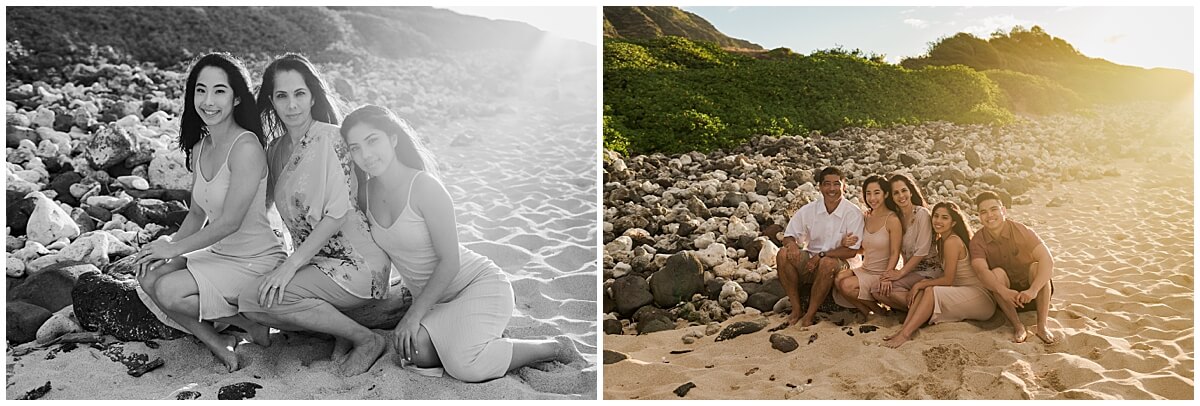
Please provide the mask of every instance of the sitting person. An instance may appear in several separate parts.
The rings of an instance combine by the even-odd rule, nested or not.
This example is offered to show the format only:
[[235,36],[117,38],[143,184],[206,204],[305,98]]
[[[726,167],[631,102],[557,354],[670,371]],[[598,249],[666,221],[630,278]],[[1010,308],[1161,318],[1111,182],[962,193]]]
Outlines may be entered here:
[[1018,318],[1017,312],[1029,310],[1028,304],[1033,301],[1037,313],[1035,335],[1048,345],[1058,340],[1048,328],[1047,321],[1053,286],[1051,280],[1054,264],[1050,251],[1037,234],[1022,224],[1008,219],[1006,210],[998,196],[992,192],[982,192],[974,199],[983,228],[975,234],[970,243],[971,262],[1014,330],[1013,342],[1024,342],[1027,336],[1026,328]]
[[[830,292],[837,272],[857,262],[858,242],[854,241],[843,245],[843,239],[857,239],[863,234],[863,216],[858,207],[843,197],[845,185],[843,172],[834,167],[825,167],[816,178],[823,198],[810,202],[797,210],[787,225],[782,246],[776,257],[779,279],[792,306],[791,315],[780,327],[784,327],[799,323],[803,327],[812,325],[818,308]],[[811,284],[811,293],[807,311],[802,310],[799,293],[801,284]]]
[[862,266],[854,269],[842,269],[836,276],[835,302],[844,307],[854,307],[860,312],[864,320],[869,319],[872,314],[882,314],[882,309],[875,300],[874,295],[889,295],[892,281],[882,278],[885,273],[895,268],[899,260],[902,235],[902,225],[895,213],[895,204],[891,197],[890,185],[883,177],[874,175],[867,178],[863,185],[864,200],[868,207],[861,245],[863,256]]
[[917,330],[927,322],[934,324],[972,319],[977,320],[988,320],[994,313],[996,305],[971,266],[967,243],[972,237],[966,222],[966,217],[954,202],[942,202],[933,207],[932,229],[937,233],[937,244],[943,265],[944,274],[938,278],[918,280],[907,294],[908,313],[900,331],[887,338],[883,345],[892,348],[896,348],[908,341]]
[[929,209],[925,208],[925,200],[920,190],[908,175],[897,174],[888,179],[892,189],[892,196],[897,208],[897,214],[901,221],[903,232],[901,255],[903,262],[902,268],[886,272],[883,279],[892,281],[891,292],[886,295],[881,293],[874,295],[875,299],[893,309],[907,310],[909,303],[907,299],[912,288],[917,282],[942,276],[943,271],[940,264],[930,256],[933,238]]

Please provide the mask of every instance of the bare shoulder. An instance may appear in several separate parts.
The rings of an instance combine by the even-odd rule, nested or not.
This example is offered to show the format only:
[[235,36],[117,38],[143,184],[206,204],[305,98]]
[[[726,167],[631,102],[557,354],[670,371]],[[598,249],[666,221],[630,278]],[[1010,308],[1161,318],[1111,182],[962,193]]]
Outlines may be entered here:
[[252,135],[239,135],[231,147],[229,157],[229,165],[231,169],[240,168],[253,168],[265,165],[265,152],[257,137],[252,133],[246,132]]

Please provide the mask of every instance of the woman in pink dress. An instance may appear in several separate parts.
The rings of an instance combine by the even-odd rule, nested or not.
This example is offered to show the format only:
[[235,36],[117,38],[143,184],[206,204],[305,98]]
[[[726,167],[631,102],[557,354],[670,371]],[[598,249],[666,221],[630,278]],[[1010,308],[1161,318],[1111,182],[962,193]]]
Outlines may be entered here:
[[231,372],[240,368],[235,349],[239,339],[218,333],[210,321],[218,321],[236,325],[249,332],[253,342],[268,345],[268,328],[240,316],[236,304],[239,291],[261,275],[275,268],[284,258],[285,254],[267,219],[265,200],[267,167],[261,121],[248,86],[249,76],[241,63],[228,54],[214,53],[199,58],[190,71],[185,89],[184,113],[181,119],[180,144],[187,157],[188,168],[193,174],[192,202],[186,218],[172,238],[153,242],[135,255],[142,270],[138,274],[143,301],[166,323],[195,335]]
[[369,105],[358,109],[348,116],[341,130],[355,163],[368,177],[360,181],[363,207],[371,224],[371,235],[384,251],[413,295],[413,303],[395,328],[394,346],[405,362],[423,368],[441,367],[450,375],[462,381],[475,382],[498,378],[510,370],[535,362],[553,360],[582,366],[584,361],[571,338],[564,336],[538,340],[503,338],[502,334],[514,310],[514,293],[506,275],[495,263],[459,243],[453,204],[426,149],[418,142],[410,127],[386,108]]
[[895,213],[896,208],[891,196],[890,184],[883,177],[873,174],[863,182],[863,196],[868,208],[865,218],[865,224],[861,247],[863,258],[862,267],[843,270],[836,275],[834,300],[841,306],[857,308],[864,318],[869,318],[871,314],[882,314],[882,309],[873,296],[874,292],[886,291],[890,287],[891,281],[882,278],[886,272],[895,268],[899,260],[902,234],[902,227],[899,219]]

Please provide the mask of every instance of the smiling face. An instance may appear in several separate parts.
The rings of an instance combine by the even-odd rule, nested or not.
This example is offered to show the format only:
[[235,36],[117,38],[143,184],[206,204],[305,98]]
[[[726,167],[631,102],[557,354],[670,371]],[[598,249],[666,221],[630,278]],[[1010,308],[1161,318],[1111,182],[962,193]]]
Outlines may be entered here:
[[1006,219],[1006,210],[998,199],[988,199],[978,203],[979,217],[985,229],[993,233],[999,233]]
[[904,181],[899,180],[891,183],[893,200],[896,204],[896,205],[902,209],[909,209],[912,204],[912,194],[907,185]]
[[844,182],[840,175],[830,174],[824,176],[818,188],[824,197],[826,203],[831,204],[835,204],[842,199],[844,191]]
[[346,132],[346,140],[351,157],[355,164],[361,169],[372,176],[379,176],[383,174],[391,163],[396,159],[394,150],[396,143],[396,139],[368,124],[363,123],[355,125]]
[[936,207],[931,216],[933,230],[938,234],[944,236],[949,235],[956,223],[954,219],[947,208],[943,207]]
[[224,123],[232,116],[234,107],[241,101],[234,97],[233,91],[230,85],[227,73],[221,68],[214,66],[207,66],[202,69],[197,77],[193,98],[194,107],[206,126],[212,126]]
[[286,127],[295,129],[302,128],[312,120],[311,111],[314,100],[302,74],[293,70],[280,70],[275,74],[274,83],[274,90],[271,98],[274,109]]
[[887,197],[887,195],[878,182],[872,182],[867,184],[863,192],[865,201],[870,209],[876,209],[884,205],[884,202]]

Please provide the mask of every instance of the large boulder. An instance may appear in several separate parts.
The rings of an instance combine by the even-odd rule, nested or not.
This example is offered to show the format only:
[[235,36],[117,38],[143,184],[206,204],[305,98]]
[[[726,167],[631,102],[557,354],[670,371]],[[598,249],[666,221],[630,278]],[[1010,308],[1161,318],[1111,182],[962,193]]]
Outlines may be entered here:
[[136,291],[137,283],[132,277],[103,273],[89,273],[80,276],[72,291],[75,313],[80,325],[86,330],[108,334],[125,341],[143,341],[155,339],[173,339],[181,337],[186,334],[164,324],[145,306]]
[[51,312],[55,312],[73,303],[71,294],[76,278],[69,266],[79,264],[59,263],[29,274],[22,283],[9,290],[7,300],[14,301],[21,301],[41,307]]
[[29,240],[46,245],[63,238],[74,238],[80,234],[80,228],[70,216],[55,202],[40,192],[33,192],[28,196],[36,199],[36,206],[27,223],[26,233]]
[[134,146],[132,137],[126,129],[117,125],[104,125],[84,145],[84,155],[92,166],[98,169],[105,169],[122,162],[134,153]]
[[6,225],[9,227],[11,235],[25,235],[28,221],[36,207],[37,199],[32,197],[26,197],[25,193],[10,191],[6,191]]
[[670,312],[651,306],[644,306],[637,310],[633,316],[633,320],[636,324],[636,329],[639,334],[647,334],[660,331],[673,330],[675,326],[674,320]]
[[627,317],[640,308],[653,302],[654,298],[650,291],[650,287],[647,281],[642,277],[635,275],[627,275],[615,280],[612,285],[612,289],[617,312],[623,316]]
[[36,334],[41,325],[52,316],[51,312],[39,306],[19,301],[8,301],[6,304],[6,338],[10,344],[20,344],[32,341],[36,338]]
[[166,226],[173,226],[178,227],[186,217],[188,208],[178,201],[165,201],[157,199],[141,199],[122,208],[119,213],[123,215],[129,220],[143,227],[150,223]]
[[650,290],[657,306],[665,308],[671,307],[682,301],[690,300],[693,294],[702,292],[704,288],[703,267],[694,252],[681,252],[671,256],[661,270],[654,273],[649,280]]

